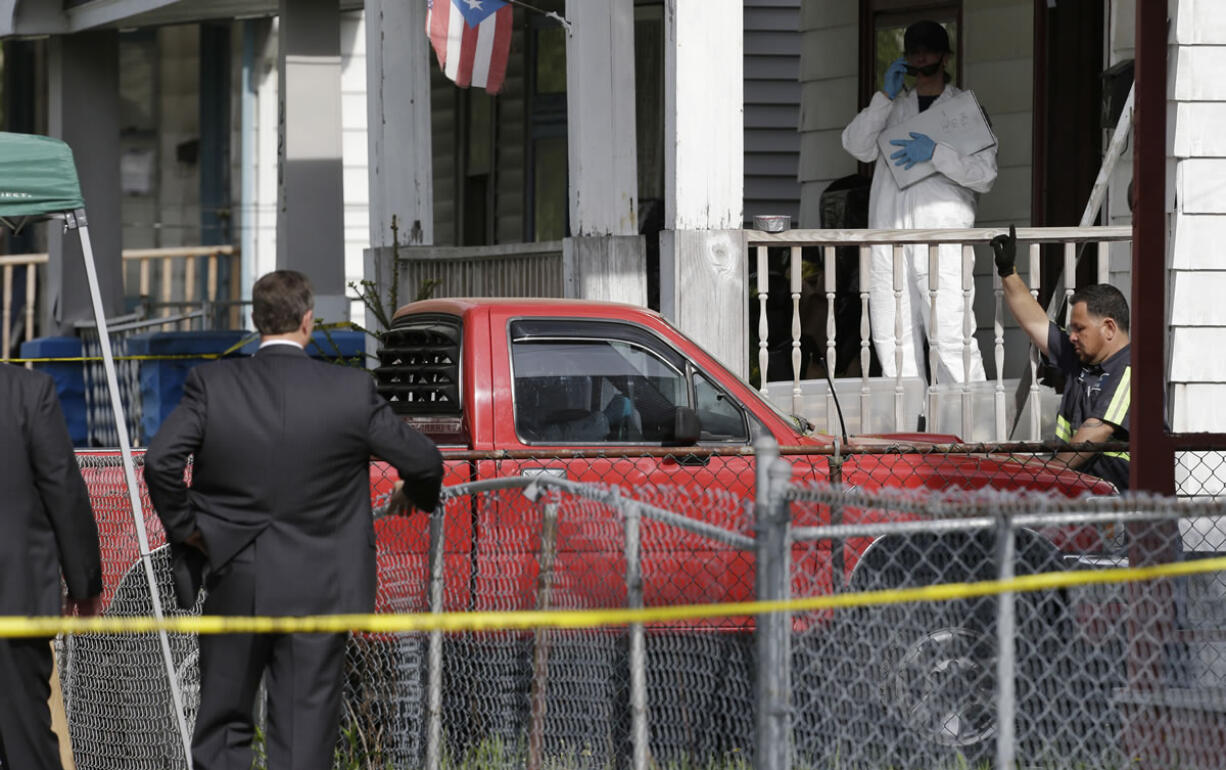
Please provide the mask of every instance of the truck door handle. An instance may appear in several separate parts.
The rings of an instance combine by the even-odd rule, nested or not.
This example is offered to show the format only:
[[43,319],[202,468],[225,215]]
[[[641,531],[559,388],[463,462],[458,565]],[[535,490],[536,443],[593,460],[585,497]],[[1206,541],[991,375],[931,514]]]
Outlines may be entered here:
[[674,463],[680,466],[706,466],[710,460],[710,455],[684,454],[678,454],[676,455],[668,455],[665,459],[665,463]]

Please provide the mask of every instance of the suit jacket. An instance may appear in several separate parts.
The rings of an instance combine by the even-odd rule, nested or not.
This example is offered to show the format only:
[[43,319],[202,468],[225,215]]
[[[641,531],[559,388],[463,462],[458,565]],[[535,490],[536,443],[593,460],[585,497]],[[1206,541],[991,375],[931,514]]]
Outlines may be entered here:
[[[374,454],[398,469],[410,500],[426,511],[437,505],[442,478],[442,457],[431,441],[396,417],[366,371],[312,360],[297,346],[272,344],[250,358],[217,361],[194,368],[186,377],[183,398],[151,441],[145,457],[145,476],[151,498],[176,556],[175,581],[181,607],[193,605],[200,573],[184,560],[194,554],[182,542],[199,528],[206,544],[208,568],[218,572],[246,546],[256,543],[255,605],[227,609],[236,613],[287,615],[370,612],[373,608],[376,584],[375,545],[369,486],[369,461]],[[189,457],[193,457],[190,488],[183,477]]]
[[102,593],[102,577],[98,530],[51,376],[13,366],[0,364],[0,615],[60,615],[62,607],[61,571],[71,598],[85,599]]

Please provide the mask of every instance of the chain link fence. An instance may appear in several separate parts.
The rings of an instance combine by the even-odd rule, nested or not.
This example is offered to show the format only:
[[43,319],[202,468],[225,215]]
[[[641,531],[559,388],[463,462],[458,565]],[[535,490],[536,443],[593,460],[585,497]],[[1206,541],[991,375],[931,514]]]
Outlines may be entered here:
[[[449,454],[447,498],[436,514],[376,518],[380,613],[592,610],[591,628],[354,634],[349,644],[337,768],[633,767],[889,768],[1036,767],[1216,767],[1226,741],[1226,592],[1219,572],[1115,584],[1093,580],[1105,568],[1178,564],[1214,555],[1225,509],[1214,501],[1103,497],[1111,488],[1050,463],[1050,445],[1002,445],[902,451],[888,446],[824,451],[785,449],[781,460],[729,450],[693,454],[564,452],[548,457],[498,453]],[[78,768],[185,768],[164,661],[154,636],[81,635],[62,638],[59,663]],[[149,615],[151,602],[117,455],[80,453],[102,537],[107,615]],[[599,610],[783,599],[849,600],[850,605],[610,626],[599,625]],[[171,634],[173,675],[183,690],[189,726],[199,697],[195,637]],[[152,563],[164,608],[176,613],[163,532],[141,488]],[[1053,574],[1072,583],[1013,594],[978,594],[963,583]],[[391,489],[394,473],[373,463],[371,501],[377,510]],[[898,603],[897,591],[934,586],[946,593]],[[887,592],[864,602],[860,591]]]

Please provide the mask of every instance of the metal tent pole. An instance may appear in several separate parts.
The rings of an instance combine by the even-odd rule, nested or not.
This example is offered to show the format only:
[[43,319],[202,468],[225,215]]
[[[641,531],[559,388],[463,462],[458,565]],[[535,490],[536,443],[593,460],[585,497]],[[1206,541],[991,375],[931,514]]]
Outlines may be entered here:
[[[150,592],[154,617],[161,621],[164,615],[151,558],[135,473],[134,462],[118,386],[117,376],[104,313],[84,208],[65,215],[65,229],[76,229],[79,233],[94,314],[97,326],[104,367],[121,453],[125,479],[129,494],[141,558]],[[191,737],[187,725],[182,695],[176,673],[167,633],[164,629],[158,631],[158,635],[176,719],[184,749],[187,768],[191,768]]]

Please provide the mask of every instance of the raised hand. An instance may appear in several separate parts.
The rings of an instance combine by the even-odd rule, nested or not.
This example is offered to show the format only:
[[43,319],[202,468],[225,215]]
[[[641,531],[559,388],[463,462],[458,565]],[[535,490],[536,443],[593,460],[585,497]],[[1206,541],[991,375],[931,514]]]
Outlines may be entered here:
[[993,251],[998,273],[1002,278],[1014,274],[1016,270],[1016,240],[1015,227],[1010,224],[1009,233],[996,236],[989,242]]
[[883,91],[891,100],[895,99],[899,92],[902,90],[907,69],[907,65],[904,57],[900,57],[891,63],[885,74],[883,85]]

